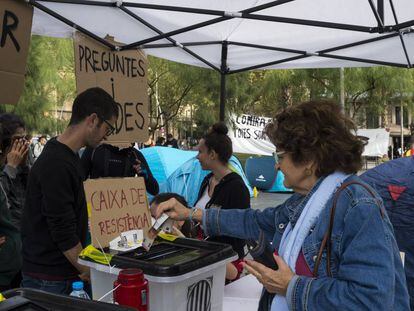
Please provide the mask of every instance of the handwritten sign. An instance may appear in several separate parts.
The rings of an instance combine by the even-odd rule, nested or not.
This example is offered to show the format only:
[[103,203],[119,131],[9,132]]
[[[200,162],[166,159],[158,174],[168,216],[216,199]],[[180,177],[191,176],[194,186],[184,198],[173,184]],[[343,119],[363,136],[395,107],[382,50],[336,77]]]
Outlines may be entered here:
[[145,234],[151,226],[151,218],[148,205],[144,180],[142,177],[132,177],[130,178],[112,178],[90,179],[84,182],[85,193],[88,207],[91,213],[90,220],[90,226],[92,242],[93,246],[99,247],[99,242],[103,248],[109,246],[109,242],[122,233],[126,231],[138,229],[143,229]]
[[108,138],[108,143],[115,145],[122,146],[129,145],[133,142],[143,142],[147,141],[149,136],[148,129],[149,122],[148,117],[148,107],[147,60],[145,54],[141,51],[136,50],[116,52],[79,33],[76,33],[74,41],[77,90],[78,94],[91,87],[99,86],[107,91],[114,99],[117,102],[119,115],[116,125],[116,132]]
[[271,118],[252,115],[243,114],[239,116],[235,115],[231,115],[229,125],[229,132],[228,134],[232,141],[233,147],[233,152],[250,154],[271,155],[275,150],[275,146],[270,141],[264,131],[267,124],[271,122]]
[[9,0],[1,0],[0,3],[0,82],[0,104],[17,104],[24,87],[24,78],[30,41],[32,21],[33,12],[33,8],[28,4],[23,1]]

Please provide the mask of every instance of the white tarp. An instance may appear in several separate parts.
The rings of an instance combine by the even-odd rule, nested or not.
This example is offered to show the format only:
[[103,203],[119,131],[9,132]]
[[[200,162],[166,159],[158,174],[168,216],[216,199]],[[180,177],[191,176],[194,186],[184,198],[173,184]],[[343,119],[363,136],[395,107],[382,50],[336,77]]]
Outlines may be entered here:
[[271,118],[257,116],[253,115],[243,114],[239,116],[233,114],[228,125],[229,129],[228,134],[232,141],[233,147],[233,152],[238,153],[265,155],[271,155],[275,150],[275,146],[270,141],[264,133],[264,129],[267,123],[271,121]]
[[357,135],[369,138],[368,143],[364,149],[363,156],[376,157],[382,157],[383,155],[387,155],[388,151],[390,133],[382,127],[377,129],[357,129]]
[[[245,0],[130,0],[126,2],[110,0],[91,1],[91,5],[49,1],[31,0],[73,22],[103,39],[108,34],[115,36],[115,40],[128,44],[152,38],[158,35],[157,30],[166,33],[199,23],[221,18],[221,22],[173,35],[169,38],[178,42],[177,46],[160,48],[159,44],[172,44],[167,38],[159,38],[155,41],[147,40],[146,45],[140,47],[148,54],[179,62],[202,67],[208,67],[207,62],[219,69],[221,65],[222,41],[228,41],[227,66],[230,72],[262,64],[261,68],[311,68],[369,66],[369,61],[391,63],[403,66],[408,64],[399,35],[400,30],[410,62],[414,64],[414,0],[393,1],[398,22],[404,29],[386,27],[379,33],[376,29],[378,22],[368,1],[354,0],[297,0],[293,1]],[[36,8],[34,14],[33,33],[46,36],[71,37],[73,33],[73,28]],[[196,9],[213,10],[212,12],[180,12],[175,9],[132,7],[129,3],[143,5],[157,5]],[[394,17],[389,0],[384,0],[384,26],[392,26],[397,24]],[[240,11],[272,2],[281,4],[242,15]],[[349,46],[348,45],[363,40],[372,40],[366,44]],[[103,7],[97,4],[109,4],[118,3],[122,7],[112,6]],[[142,20],[137,20],[125,12],[125,8]],[[358,26],[353,30],[346,29],[348,24]],[[156,28],[151,29],[142,23],[143,20]],[[265,46],[261,48],[247,46],[251,44]],[[190,54],[198,54],[205,62]],[[331,51],[325,51],[339,46],[344,47]],[[270,16],[274,21],[262,20]],[[381,37],[388,39],[374,41]],[[296,57],[300,59],[285,60]],[[314,21],[320,26],[315,26]]]
[[[264,155],[271,155],[275,150],[275,146],[270,141],[264,133],[264,129],[267,123],[271,122],[271,118],[245,114],[239,116],[232,114],[228,123],[229,130],[228,134],[232,141],[233,145],[233,151],[237,153]],[[387,154],[388,150],[390,133],[383,128],[377,129],[357,129],[357,135],[368,138],[368,142],[364,149],[363,156],[376,157],[381,157]]]

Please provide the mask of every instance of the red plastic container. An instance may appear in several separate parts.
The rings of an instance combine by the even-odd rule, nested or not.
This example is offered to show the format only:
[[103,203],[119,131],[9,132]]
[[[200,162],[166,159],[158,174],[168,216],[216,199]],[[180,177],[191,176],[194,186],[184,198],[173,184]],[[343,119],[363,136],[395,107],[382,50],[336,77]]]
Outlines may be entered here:
[[139,269],[134,269],[125,269],[120,271],[118,278],[114,283],[114,288],[117,288],[113,293],[114,302],[118,303],[120,305],[129,306],[134,308],[140,311],[149,311],[149,296],[148,281],[144,277],[143,271]]

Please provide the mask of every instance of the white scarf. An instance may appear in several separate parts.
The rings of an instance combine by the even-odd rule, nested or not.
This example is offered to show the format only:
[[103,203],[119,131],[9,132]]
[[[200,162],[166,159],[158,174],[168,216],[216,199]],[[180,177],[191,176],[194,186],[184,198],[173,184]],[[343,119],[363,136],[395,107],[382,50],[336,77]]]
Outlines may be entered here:
[[[336,190],[349,175],[339,172],[335,172],[324,179],[318,188],[309,199],[304,208],[294,228],[288,223],[281,240],[279,248],[279,254],[293,271],[295,272],[296,263],[305,238],[308,236],[310,230],[314,225],[329,199]],[[272,302],[271,311],[287,311],[288,307],[286,298],[276,294]]]

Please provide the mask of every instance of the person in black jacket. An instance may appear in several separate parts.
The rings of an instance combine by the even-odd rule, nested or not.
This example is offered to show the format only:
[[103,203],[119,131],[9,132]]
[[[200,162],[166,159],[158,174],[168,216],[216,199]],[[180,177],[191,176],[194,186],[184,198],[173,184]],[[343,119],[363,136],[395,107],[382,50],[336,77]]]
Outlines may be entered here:
[[[26,131],[24,121],[17,115],[10,113],[5,113],[0,115],[1,130],[3,134],[1,140],[2,152],[0,156],[1,167],[2,173],[0,177],[10,205],[9,208],[12,222],[20,231],[21,223],[21,217],[24,206],[29,168],[27,161],[29,143],[26,139]],[[8,155],[16,141],[20,142],[24,152],[23,156],[13,163],[11,163]]]
[[153,176],[149,167],[142,153],[133,147],[125,148],[121,149],[117,147],[107,144],[101,144],[95,149],[87,147],[83,153],[81,159],[86,178],[115,177],[127,177],[140,176],[144,178],[147,191],[151,194],[154,195],[158,194],[159,190],[158,182]]
[[167,140],[165,142],[163,146],[166,147],[174,148],[179,149],[177,140],[173,137],[173,135],[169,133],[168,135],[167,133]]
[[23,276],[22,287],[39,289],[58,294],[70,294],[73,280],[89,281],[89,268],[78,263],[78,255],[86,245],[88,226],[87,206],[83,184],[84,175],[78,152],[83,146],[96,147],[99,143],[113,132],[118,113],[118,108],[112,97],[102,89],[97,87],[89,89],[78,95],[74,101],[71,118],[68,126],[61,135],[48,141],[43,151],[32,167],[29,176],[25,205],[22,217]]
[[[250,207],[250,197],[249,192],[242,178],[236,173],[231,171],[228,165],[229,160],[233,153],[231,140],[227,135],[228,129],[224,123],[216,123],[204,137],[199,142],[197,158],[204,170],[211,170],[212,172],[205,177],[200,188],[194,210],[213,207],[226,208],[245,209]],[[221,236],[219,237],[210,237],[209,240],[228,244],[232,246],[239,256],[239,260],[227,265],[226,270],[226,280],[233,280],[237,278],[241,271],[240,261],[244,256],[244,251],[245,241],[237,238]]]

